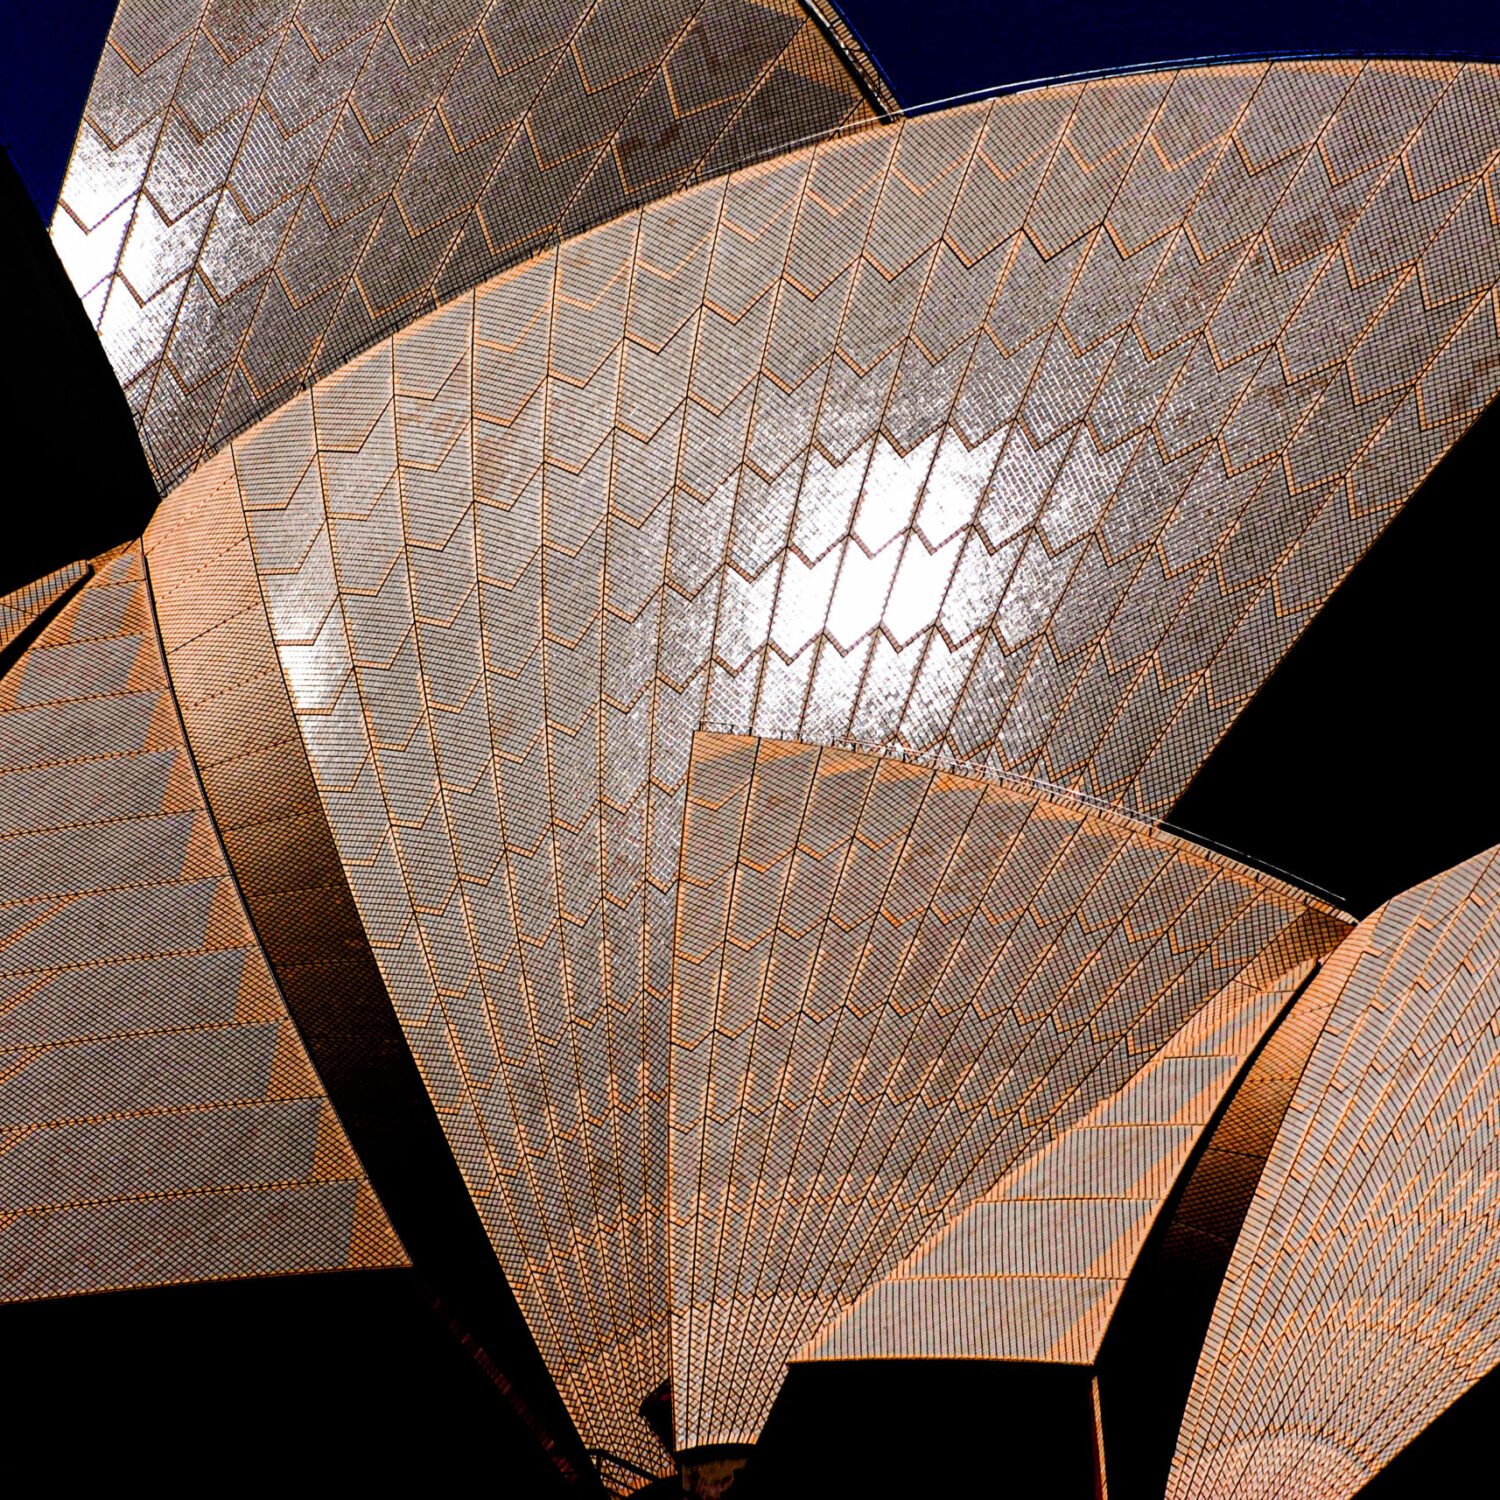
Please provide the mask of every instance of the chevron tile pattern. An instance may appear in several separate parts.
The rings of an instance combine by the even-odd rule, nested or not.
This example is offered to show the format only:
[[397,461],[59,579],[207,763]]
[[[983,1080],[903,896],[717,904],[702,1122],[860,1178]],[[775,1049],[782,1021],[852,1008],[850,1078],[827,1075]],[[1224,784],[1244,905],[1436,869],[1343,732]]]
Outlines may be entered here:
[[526,1329],[447,1142],[439,1112],[468,1114],[465,1102],[425,1086],[366,935],[308,759],[272,636],[237,487],[231,475],[227,484],[184,483],[161,503],[145,539],[144,552],[172,691],[208,808],[281,994],[353,1147],[425,1287],[476,1359],[501,1373],[509,1402],[563,1473],[581,1474],[587,1461]]
[[874,71],[846,45],[836,48],[795,0],[525,0],[122,0],[93,87],[53,224],[54,243],[101,334],[163,488],[307,381],[501,268],[641,202],[844,124],[875,118],[861,91],[891,107]]
[[211,814],[283,995],[323,1077],[342,1107],[377,1112],[388,1055],[401,1041],[389,1019],[390,1006],[333,842],[277,660],[252,559],[245,520],[235,487],[187,484],[162,503],[144,541],[156,614],[174,695]]
[[308,1061],[252,932],[207,814],[170,697],[137,547],[107,559],[0,683],[0,1301],[184,1281],[407,1262]]
[[[1014,1253],[1022,1240],[1005,1214],[1036,1216],[1046,1175],[1080,1222],[1051,1224],[1061,1249],[1093,1236],[1097,1255],[1050,1278],[1059,1359],[1088,1363],[1086,1330],[1078,1327],[1111,1290],[1086,1270],[1114,1250],[1118,1281],[1135,1246],[1235,1063],[1287,998],[1271,981],[1338,944],[1348,924],[1301,893],[1119,816],[1028,785],[990,782],[864,753],[703,733],[694,740],[682,844],[672,1008],[669,1260],[673,1325],[673,1395],[680,1447],[755,1442],[789,1356],[948,1217],[957,1219],[934,1253],[945,1278],[960,1278],[962,1246],[1002,1232],[996,1253]],[[964,1357],[961,1304],[924,1308],[915,1279],[853,1319],[868,1337],[923,1340],[933,1357]],[[826,1357],[882,1354],[854,1340]],[[1166,1120],[1134,1120],[1153,1098]],[[1178,1055],[1191,1061],[1165,1090]]]
[[1398,897],[1365,920],[1299,1003],[1328,1011],[1239,1235],[1201,1357],[1172,1466],[1170,1497],[1350,1496],[1500,1359],[1493,1309],[1493,1274],[1500,1235],[1494,1143],[1500,1084],[1493,1043],[1500,1026],[1500,860],[1492,849]]
[[894,1358],[977,1358],[1092,1365],[1141,1249],[1184,1164],[1249,1054],[1317,965],[1306,959],[1264,989],[1236,980],[1194,1015],[1130,1081],[948,1223],[795,1357],[801,1359]]
[[8,647],[71,590],[89,576],[90,568],[87,562],[74,562],[20,589],[0,597],[0,652]]
[[457,299],[322,379],[202,466],[180,493],[224,489],[239,507],[301,735],[363,926],[482,1218],[589,1444],[659,1465],[659,1450],[634,1411],[669,1368],[666,1177],[672,937],[690,736],[703,723],[961,761],[990,776],[1037,776],[1149,819],[1161,815],[1318,606],[1500,382],[1493,69],[1444,65],[1320,63],[1196,70],[1036,91],[853,135],[706,184],[582,235]]

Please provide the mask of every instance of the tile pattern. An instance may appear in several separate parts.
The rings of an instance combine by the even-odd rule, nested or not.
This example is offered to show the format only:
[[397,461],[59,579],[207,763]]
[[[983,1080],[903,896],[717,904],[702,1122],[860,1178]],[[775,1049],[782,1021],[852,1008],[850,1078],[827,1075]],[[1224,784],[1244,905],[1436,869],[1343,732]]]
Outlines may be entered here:
[[484,1350],[502,1391],[563,1473],[582,1474],[588,1465],[534,1352],[433,1110],[452,1113],[456,1102],[440,1086],[424,1087],[407,1039],[429,1056],[446,1046],[441,1016],[397,1018],[348,886],[282,675],[236,484],[211,466],[196,473],[162,502],[143,545],[172,687],[211,812],[276,979],[349,1136],[422,1278],[466,1340]]
[[0,683],[0,1301],[192,1280],[407,1263],[310,1064],[257,944],[201,799],[169,693],[137,547],[107,559]]
[[1207,1137],[1183,1185],[1183,1192],[1165,1229],[1161,1251],[1169,1275],[1208,1274],[1221,1281],[1229,1265],[1238,1236],[1304,1070],[1346,980],[1348,969],[1358,960],[1362,944],[1351,939],[1328,958],[1319,971],[1316,984],[1300,995],[1232,1090],[1221,1117]]
[[91,569],[87,562],[76,561],[0,598],[0,653],[5,653],[12,643],[90,575]]
[[799,1359],[898,1358],[982,1358],[1092,1365],[1143,1245],[1190,1155],[1250,1053],[1317,965],[1308,959],[1263,988],[1237,979],[1193,1016],[1128,1083],[954,1218],[795,1356]]
[[[1337,944],[1349,924],[1299,892],[1113,813],[1025,784],[988,781],[849,750],[702,733],[694,737],[683,835],[672,998],[670,1236],[674,1414],[680,1447],[755,1441],[789,1357],[944,1221],[957,1220],[931,1253],[946,1292],[963,1293],[964,1248],[1047,1212],[1043,1196],[1075,1199],[1029,1233],[1082,1257],[1041,1284],[1010,1284],[1017,1298],[1050,1298],[1060,1359],[1087,1362],[1081,1322],[1117,1279],[1235,1063],[1285,998],[1270,981]],[[836,1358],[881,1354],[880,1339],[935,1357],[968,1357],[961,1319],[979,1307],[1004,1318],[1003,1283],[968,1283],[969,1303],[897,1273],[832,1339]]]
[[1364,921],[1305,998],[1328,1012],[1250,1206],[1205,1342],[1174,1458],[1168,1494],[1173,1497],[1351,1496],[1414,1436],[1500,1361],[1492,1272],[1500,1246],[1497,1176],[1500,1075],[1494,1044],[1500,1021],[1500,852],[1492,849],[1396,898]]
[[1162,1219],[1131,1265],[1129,1290],[1111,1320],[1096,1362],[1111,1483],[1129,1494],[1162,1495],[1197,1364],[1238,1236],[1296,1087],[1342,985],[1344,972],[1357,960],[1359,944],[1347,940],[1318,967],[1316,986],[1303,986],[1232,1086],[1217,1118],[1197,1146]]
[[850,740],[1055,781],[1148,818],[1160,816],[1332,587],[1500,382],[1495,291],[1500,238],[1489,207],[1500,130],[1493,68],[1328,62],[1197,70],[1042,90],[849,136],[704,185],[580,236],[454,301],[316,383],[210,461],[194,482],[234,487],[304,742],[361,920],[488,1231],[590,1444],[660,1462],[636,1405],[667,1374],[665,1164],[671,937],[690,732],[705,721],[824,742]]
[[122,0],[97,74],[52,227],[56,248],[97,325],[164,489],[231,434],[282,402],[301,384],[503,267],[637,204],[834,127],[876,117],[864,95],[895,103],[847,37],[835,41],[793,0],[372,0],[330,6],[322,0]]
[[401,1035],[389,1018],[390,1005],[333,843],[303,747],[271,638],[237,492],[202,471],[165,500],[146,532],[144,550],[171,683],[209,808],[280,987],[332,1094],[356,1127],[381,1106],[383,1063]]

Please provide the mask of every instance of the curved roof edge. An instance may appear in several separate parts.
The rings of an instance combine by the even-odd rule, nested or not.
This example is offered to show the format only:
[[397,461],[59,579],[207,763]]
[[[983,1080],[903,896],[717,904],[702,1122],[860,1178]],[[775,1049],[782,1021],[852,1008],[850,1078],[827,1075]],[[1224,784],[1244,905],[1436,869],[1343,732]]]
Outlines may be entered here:
[[1050,801],[1087,812],[1127,831],[1219,865],[1281,894],[1307,903],[1312,908],[1354,926],[1359,919],[1342,907],[1338,896],[1295,874],[1259,861],[1244,852],[1165,821],[1142,819],[1120,805],[1053,781],[938,752],[848,738],[808,740],[795,730],[706,720],[697,727],[700,733],[758,738],[775,742],[813,743],[822,748],[847,751],[915,765],[956,776],[1031,791]]
[[798,0],[820,27],[857,81],[867,100],[880,118],[885,119],[903,113],[903,108],[878,60],[856,27],[835,0]]
[[1044,88],[1156,73],[1260,63],[1364,61],[1379,62],[1441,63],[1446,62],[1500,65],[1500,53],[1466,50],[1374,50],[1284,49],[1267,48],[1156,59],[1032,77],[937,97],[900,106],[900,112],[908,117],[965,104]]
[[1295,1008],[1321,1027],[1291,1099],[1237,1241],[1201,1354],[1171,1468],[1170,1498],[1294,1492],[1350,1497],[1500,1362],[1500,1337],[1494,1320],[1500,1096],[1500,850],[1492,848],[1394,898],[1363,921]]
[[164,490],[308,380],[326,374],[422,313],[547,246],[674,190],[839,126],[888,117],[895,102],[846,29],[803,0],[670,0],[632,12],[617,5],[547,3],[519,10],[498,0],[436,10],[364,2],[309,16],[285,0],[254,8],[123,0],[116,14],[53,217],[53,239],[123,385],[159,486]]

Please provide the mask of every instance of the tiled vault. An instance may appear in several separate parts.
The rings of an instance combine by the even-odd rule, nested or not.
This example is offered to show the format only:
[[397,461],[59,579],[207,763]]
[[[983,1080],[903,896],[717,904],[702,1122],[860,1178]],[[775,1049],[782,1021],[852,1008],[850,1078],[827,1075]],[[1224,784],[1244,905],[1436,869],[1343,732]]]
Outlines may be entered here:
[[56,248],[96,324],[133,409],[150,462],[165,487],[230,435],[374,341],[502,268],[634,205],[846,123],[868,122],[895,103],[847,33],[838,38],[793,0],[351,0],[122,0],[91,92],[52,228]]
[[[1338,944],[1348,925],[1300,892],[1118,815],[1024,783],[999,783],[847,750],[702,733],[694,738],[682,847],[672,1005],[669,1250],[675,1411],[681,1448],[755,1441],[789,1356],[944,1220],[995,1222],[997,1209],[976,1200],[1027,1157],[999,1199],[1016,1199],[1028,1175],[1071,1179],[1071,1197],[1085,1197],[1087,1123],[1155,1074],[1174,1081],[1175,1107],[1184,1111],[1197,1091],[1170,1060],[1224,1031],[1243,1032],[1246,1051],[1277,1008],[1278,981]],[[1193,1136],[1186,1120],[1174,1127],[1119,1125],[1104,1139],[1128,1185],[1133,1162],[1162,1197]],[[1078,1305],[1109,1290],[1077,1274],[1069,1288]],[[920,1339],[910,1306],[893,1321]]]
[[185,1281],[407,1263],[315,1074],[253,934],[205,807],[169,691],[137,547],[105,560],[0,683],[0,1301]]
[[702,184],[566,241],[444,305],[313,384],[207,461],[166,501],[173,514],[214,499],[241,512],[280,671],[365,931],[481,1216],[586,1439],[645,1464],[662,1460],[635,1407],[672,1367],[668,1312],[674,1285],[667,1177],[673,942],[692,732],[706,726],[960,762],[990,779],[1029,777],[1149,822],[1164,812],[1327,595],[1490,397],[1500,377],[1500,233],[1493,216],[1500,74],[1487,66],[1337,62],[1190,69],[1049,88],[862,131]]

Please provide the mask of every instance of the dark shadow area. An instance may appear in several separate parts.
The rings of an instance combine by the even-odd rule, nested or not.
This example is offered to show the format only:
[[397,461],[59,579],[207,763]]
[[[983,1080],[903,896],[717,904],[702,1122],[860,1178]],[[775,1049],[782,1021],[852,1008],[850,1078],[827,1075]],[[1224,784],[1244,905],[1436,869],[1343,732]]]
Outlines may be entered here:
[[1455,0],[1439,6],[1421,6],[1394,0],[1325,0],[1313,6],[1287,0],[1245,0],[1235,5],[1182,5],[1181,0],[1111,3],[1106,0],[1052,0],[1044,6],[999,6],[992,0],[949,0],[922,7],[919,21],[905,0],[835,0],[840,10],[871,52],[902,104],[910,107],[972,91],[1095,70],[1119,70],[1168,60],[1287,52],[1500,55],[1500,10],[1489,0]]
[[789,1497],[979,1495],[1091,1500],[1095,1493],[1093,1413],[1089,1371],[1081,1367],[981,1360],[860,1360],[792,1365],[752,1456],[733,1486],[733,1500],[785,1500]]
[[10,453],[4,544],[0,546],[0,594],[7,593],[74,560],[93,556],[141,534],[158,498],[127,405],[106,356],[25,189],[8,160],[0,152],[0,247],[7,298],[7,353],[4,362],[4,434]]
[[1495,1485],[1495,1434],[1500,1428],[1500,1367],[1485,1375],[1392,1460],[1385,1469],[1358,1492],[1357,1500],[1427,1500],[1443,1496],[1466,1496],[1493,1493]]
[[1500,453],[1500,406],[1491,406],[1447,455],[1312,621],[1280,666],[1240,715],[1167,816],[1172,826],[1245,853],[1332,891],[1355,916],[1500,840],[1500,793],[1492,735],[1486,730],[1493,678],[1500,507],[1495,498],[1495,466]]
[[1200,1358],[1235,1247],[1287,1109],[1322,1025],[1287,1021],[1298,1003],[1294,998],[1247,1059],[1232,1087],[1226,1092],[1181,1171],[1133,1265],[1095,1363],[1111,1500],[1161,1500]]
[[533,1449],[509,1439],[508,1415],[495,1389],[435,1315],[410,1272],[386,1271],[310,1275],[113,1293],[0,1307],[1,1393],[8,1431],[39,1458],[43,1479],[75,1492],[95,1479],[117,1493],[143,1484],[156,1494],[233,1492],[245,1485],[305,1493],[317,1483],[343,1494],[364,1483],[383,1493],[416,1468],[424,1491],[473,1482],[477,1493],[541,1497],[560,1492],[555,1475]]

